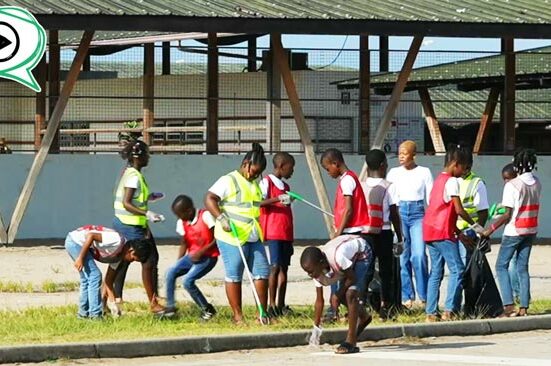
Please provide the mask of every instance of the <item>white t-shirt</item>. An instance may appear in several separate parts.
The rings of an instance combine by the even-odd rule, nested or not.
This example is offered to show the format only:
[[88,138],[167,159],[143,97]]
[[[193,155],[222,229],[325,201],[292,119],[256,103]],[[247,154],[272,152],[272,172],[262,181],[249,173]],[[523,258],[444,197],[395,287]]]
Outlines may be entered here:
[[390,169],[386,179],[396,185],[395,187],[399,201],[419,201],[424,200],[428,203],[433,184],[433,178],[429,169],[425,167],[419,166],[409,170],[401,166]]
[[[519,191],[515,188],[511,182],[507,182],[504,187],[502,201],[502,205],[509,208],[513,209],[511,220],[506,225],[504,229],[504,236],[518,236],[515,226],[515,218],[518,214],[520,203],[520,195]],[[536,181],[533,174],[530,172],[526,173],[522,173],[519,177],[524,183],[530,186],[536,184]]]
[[[390,205],[396,205],[398,202],[395,185],[391,183],[387,190],[383,200],[383,220],[384,224],[383,225],[382,230],[391,230],[390,215]],[[371,188],[375,187],[380,184],[380,182],[384,179],[380,178],[374,178],[368,177],[364,183],[366,187],[370,187]]]
[[125,182],[124,187],[127,188],[131,188],[136,189],[138,188],[140,183],[137,175],[133,175],[126,179]]
[[450,202],[453,196],[455,196],[459,197],[460,195],[460,189],[458,179],[454,177],[450,177],[446,182],[444,189],[443,195],[443,199],[445,203],[446,203]]
[[[215,220],[211,213],[208,211],[204,211],[202,217],[202,219],[206,226],[210,229],[214,227],[215,225]],[[185,230],[181,219],[178,219],[176,225],[176,231],[180,236],[184,236],[185,234]],[[197,224],[198,216],[198,210],[193,220],[188,224],[193,225]]]
[[[348,175],[341,175],[339,178],[339,185],[344,196],[353,196],[354,192],[356,188],[356,182],[352,176]],[[343,230],[343,233],[356,233],[364,231],[363,227],[348,227]]]
[[[358,252],[361,252],[365,250],[365,241],[360,238],[356,238],[358,239],[349,240],[340,245],[337,249],[335,253],[335,260],[338,265],[343,271],[351,267],[354,263],[354,258]],[[318,281],[314,278],[315,287],[322,287],[323,285]]]
[[268,195],[268,179],[271,179],[273,183],[278,189],[283,190],[284,190],[285,186],[283,181],[272,174],[267,175],[269,176],[263,178],[260,182],[259,185],[262,192],[263,199],[266,199]]
[[[102,231],[98,230],[77,229],[72,231],[68,234],[72,241],[82,246],[86,240],[87,233],[100,234],[102,238],[101,242],[94,241],[91,245],[99,248],[104,252],[108,254],[115,253],[120,247],[123,241],[123,239],[119,233],[111,229],[106,228]],[[118,268],[120,261],[108,264],[114,269]],[[101,257],[99,261],[101,262]]]
[[[480,180],[476,187],[476,190],[473,199],[473,203],[476,207],[478,212],[479,211],[486,210],[489,208],[489,204],[487,196],[487,190],[485,184],[482,180]],[[457,178],[457,179],[458,180],[460,187],[464,180],[463,178]]]
[[[228,197],[230,193],[230,188],[233,183],[230,177],[226,175],[224,175],[217,180],[209,189],[209,193],[210,192],[218,196],[222,200]],[[250,242],[255,242],[259,240],[259,235],[255,225],[252,230],[247,241]],[[256,189],[255,186],[256,183],[247,181],[249,188],[254,191]]]

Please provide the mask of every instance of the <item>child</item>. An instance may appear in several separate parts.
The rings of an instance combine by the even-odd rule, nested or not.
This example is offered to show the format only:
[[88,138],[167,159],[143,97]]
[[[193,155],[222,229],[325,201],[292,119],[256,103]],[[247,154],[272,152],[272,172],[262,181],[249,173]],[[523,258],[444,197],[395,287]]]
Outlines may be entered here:
[[[509,266],[509,274],[511,278],[511,285],[516,302],[520,301],[520,284],[519,279],[516,262],[517,262],[518,253],[515,253],[513,256]],[[513,179],[517,177],[517,174],[512,163],[508,163],[510,164],[505,165],[502,171],[502,178],[505,184],[506,183]]]
[[[530,299],[530,279],[528,269],[528,264],[532,245],[536,237],[538,226],[538,218],[541,190],[541,185],[538,179],[532,172],[536,170],[537,158],[534,149],[522,149],[514,155],[513,164],[518,176],[505,184],[503,192],[502,204],[505,208],[505,212],[502,216],[497,218],[483,234],[487,238],[502,225],[506,224],[501,245],[496,262],[496,270],[503,303],[505,316],[526,316]],[[516,251],[517,255],[517,269],[520,285],[520,307],[518,313],[514,308],[514,301],[511,286],[511,281],[508,270],[509,264]]]
[[[334,206],[334,224],[335,232],[330,236],[333,238],[343,234],[356,234],[360,235],[365,233],[364,238],[372,247],[375,238],[373,234],[367,234],[369,221],[365,196],[357,175],[346,166],[342,153],[338,149],[330,148],[325,151],[321,157],[321,164],[331,177],[339,180],[335,197]],[[338,318],[337,308],[331,304],[326,317],[335,320]],[[371,268],[368,275],[367,281],[371,281],[373,274],[373,268]],[[334,284],[331,289],[332,294],[337,290]]]
[[116,271],[121,263],[129,263],[134,261],[147,262],[152,250],[152,243],[145,239],[131,240],[127,241],[122,235],[115,231],[101,226],[87,225],[76,229],[68,233],[65,242],[65,247],[80,275],[80,292],[78,318],[102,319],[101,272],[94,260],[103,263],[110,263],[105,278],[105,289],[107,293],[108,305],[114,315],[120,315],[120,310],[115,303],[113,284],[116,275]]
[[378,149],[372,149],[366,155],[365,160],[367,165],[368,177],[362,184],[368,209],[368,214],[370,221],[368,233],[379,234],[379,240],[374,242],[374,255],[377,259],[379,264],[379,273],[381,281],[381,316],[386,319],[392,310],[401,303],[401,296],[394,298],[393,291],[398,285],[399,278],[393,278],[396,271],[392,268],[400,263],[394,263],[393,252],[393,233],[391,229],[391,219],[395,230],[398,242],[394,248],[401,247],[402,238],[401,225],[397,207],[397,200],[393,185],[385,179],[388,165],[385,153]]
[[[260,214],[259,206],[262,199],[262,193],[256,181],[266,167],[266,160],[263,149],[259,143],[253,143],[252,150],[246,153],[238,170],[229,173],[223,176],[210,188],[205,197],[205,207],[216,219],[214,235],[224,263],[226,292],[233,314],[232,320],[237,324],[242,324],[243,320],[241,301],[242,285],[241,285],[244,266],[238,245],[242,247],[243,253],[254,278],[255,286],[262,307],[266,310],[269,267],[265,250],[262,244],[262,231],[258,222]],[[237,231],[237,238],[233,235],[230,223],[230,219]]]
[[458,215],[473,226],[474,222],[463,207],[459,195],[459,185],[457,178],[465,174],[469,161],[469,151],[465,148],[458,145],[452,145],[447,150],[444,170],[435,180],[430,196],[430,202],[423,220],[423,238],[428,247],[431,265],[428,283],[426,311],[426,320],[430,322],[439,320],[438,313],[439,290],[444,274],[444,264],[447,264],[450,273],[444,314],[443,312],[441,320],[451,320],[460,309],[462,288],[462,276],[465,269],[460,257],[456,234],[457,230],[456,224]]
[[[464,175],[458,179],[460,187],[460,199],[465,210],[474,221],[483,227],[488,217],[488,209],[489,207],[487,195],[487,190],[483,180],[471,170],[473,162],[472,152],[469,152],[469,161]],[[474,237],[462,237],[465,239],[460,241],[459,248],[460,253],[463,264],[467,266],[475,244]],[[457,228],[462,231],[468,229],[470,225],[466,221],[459,217],[457,221]]]
[[178,277],[184,276],[183,283],[184,288],[201,310],[201,319],[210,320],[216,313],[215,308],[209,303],[194,282],[203,277],[213,269],[217,262],[219,252],[214,239],[214,232],[215,220],[209,212],[203,209],[197,211],[189,197],[184,195],[178,195],[172,204],[172,211],[178,218],[176,230],[182,237],[178,260],[167,272],[166,279],[166,286],[167,300],[165,316],[175,315],[175,282]]
[[320,249],[316,247],[307,247],[302,254],[300,262],[303,269],[313,279],[316,286],[316,295],[314,319],[314,327],[311,339],[312,344],[319,344],[319,337],[321,333],[321,317],[324,305],[323,290],[322,286],[328,286],[340,282],[339,290],[331,296],[330,302],[336,307],[339,301],[348,307],[348,330],[346,340],[339,345],[335,353],[339,354],[356,353],[360,351],[357,345],[357,338],[373,319],[360,304],[358,299],[363,298],[366,288],[368,272],[373,260],[371,248],[363,238],[357,235],[342,235],[333,239]]
[[330,148],[325,151],[321,157],[321,164],[331,177],[339,180],[334,205],[334,220],[335,232],[332,238],[344,234],[359,234],[367,232],[369,221],[364,193],[356,174],[346,166],[342,153],[338,149]]
[[[158,266],[159,254],[153,236],[147,222],[158,222],[163,221],[164,217],[149,210],[148,202],[153,200],[160,194],[152,193],[141,170],[148,165],[150,158],[148,145],[141,140],[129,142],[122,150],[121,157],[127,160],[127,166],[119,180],[115,191],[113,228],[129,240],[149,238],[152,244],[152,253],[147,262],[142,264],[142,281],[148,297],[151,311],[156,314],[160,314],[165,310],[159,303],[157,298],[158,292]],[[122,302],[123,288],[128,267],[128,263],[123,263],[117,272],[117,276],[115,280],[115,292],[117,301]]]
[[270,257],[269,298],[269,304],[268,313],[272,316],[279,316],[291,310],[285,304],[285,298],[287,283],[287,274],[293,252],[293,242],[294,238],[293,219],[289,196],[285,193],[290,190],[289,185],[281,179],[289,179],[293,174],[295,162],[293,156],[285,152],[277,152],[273,158],[274,172],[260,182],[263,198],[260,211],[260,221],[265,241],[268,245]]

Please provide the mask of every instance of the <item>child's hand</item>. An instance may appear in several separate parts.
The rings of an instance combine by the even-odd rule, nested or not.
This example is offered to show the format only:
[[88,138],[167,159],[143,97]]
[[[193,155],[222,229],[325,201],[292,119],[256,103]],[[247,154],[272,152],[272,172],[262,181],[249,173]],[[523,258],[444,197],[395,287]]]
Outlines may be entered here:
[[83,260],[81,258],[77,258],[74,263],[74,267],[80,272],[82,270],[83,266]]
[[223,230],[227,232],[231,232],[231,228],[229,219],[224,213],[219,216],[216,219],[220,224]]
[[292,200],[291,196],[287,194],[282,194],[278,196],[278,198],[280,203],[287,206],[291,204]]
[[147,211],[146,213],[146,217],[148,221],[155,223],[156,222],[161,222],[165,220],[164,216],[151,211]]

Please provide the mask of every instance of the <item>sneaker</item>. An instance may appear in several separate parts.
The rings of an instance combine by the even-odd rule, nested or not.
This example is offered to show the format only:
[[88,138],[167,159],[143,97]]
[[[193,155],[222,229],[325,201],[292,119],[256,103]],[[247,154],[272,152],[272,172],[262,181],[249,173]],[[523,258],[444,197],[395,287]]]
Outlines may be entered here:
[[294,313],[294,311],[287,305],[284,306],[284,307],[279,310],[279,311],[282,316],[293,315]]
[[165,318],[171,318],[177,315],[177,309],[174,307],[167,307],[167,309],[166,307],[162,313],[162,317]]
[[207,321],[211,319],[217,313],[214,307],[210,304],[208,304],[201,312],[201,319]]
[[77,315],[77,319],[84,320],[88,319],[88,317],[89,316],[78,313]]

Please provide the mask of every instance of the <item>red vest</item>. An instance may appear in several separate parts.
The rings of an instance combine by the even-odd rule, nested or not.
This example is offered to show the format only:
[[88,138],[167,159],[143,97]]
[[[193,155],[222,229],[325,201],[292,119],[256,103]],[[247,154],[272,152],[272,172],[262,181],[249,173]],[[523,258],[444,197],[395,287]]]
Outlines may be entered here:
[[[260,208],[260,223],[264,236],[264,240],[272,240],[293,241],[294,239],[293,218],[291,206],[286,206],[278,202]],[[269,175],[266,179],[268,184],[267,194],[267,198],[273,198],[285,193],[291,189],[288,184],[284,182],[284,190],[279,189],[273,182]]]
[[[354,172],[348,169],[343,175],[341,179],[348,175],[354,179],[356,186],[352,196],[352,216],[345,228],[356,227],[362,227],[361,232],[366,232],[369,222],[367,206],[364,193],[358,178]],[[342,221],[345,208],[345,199],[341,188],[340,181],[339,181],[335,198],[334,209],[334,217],[335,227],[339,227]]]
[[458,217],[452,200],[446,203],[444,200],[444,194],[446,182],[452,177],[448,174],[443,172],[435,179],[430,196],[430,203],[426,211],[423,221],[423,240],[427,242],[447,240],[457,241],[455,234],[456,222]]
[[535,176],[536,183],[530,186],[526,184],[518,177],[509,182],[519,191],[519,200],[520,202],[518,212],[515,218],[514,217],[515,229],[520,236],[536,234],[538,226],[539,200],[541,192],[541,185],[538,179]]
[[362,187],[364,192],[368,211],[368,218],[367,233],[372,234],[380,234],[384,223],[383,211],[384,201],[390,182],[383,179],[380,183],[372,187],[368,186],[366,182],[362,183]]
[[[197,212],[197,219],[194,225],[186,221],[182,221],[184,231],[185,231],[183,238],[187,242],[188,253],[193,253],[202,247],[207,245],[214,240],[214,236],[212,232],[204,222],[203,217],[205,210],[202,209]],[[219,251],[216,245],[204,253],[204,256],[211,257],[219,257]]]

